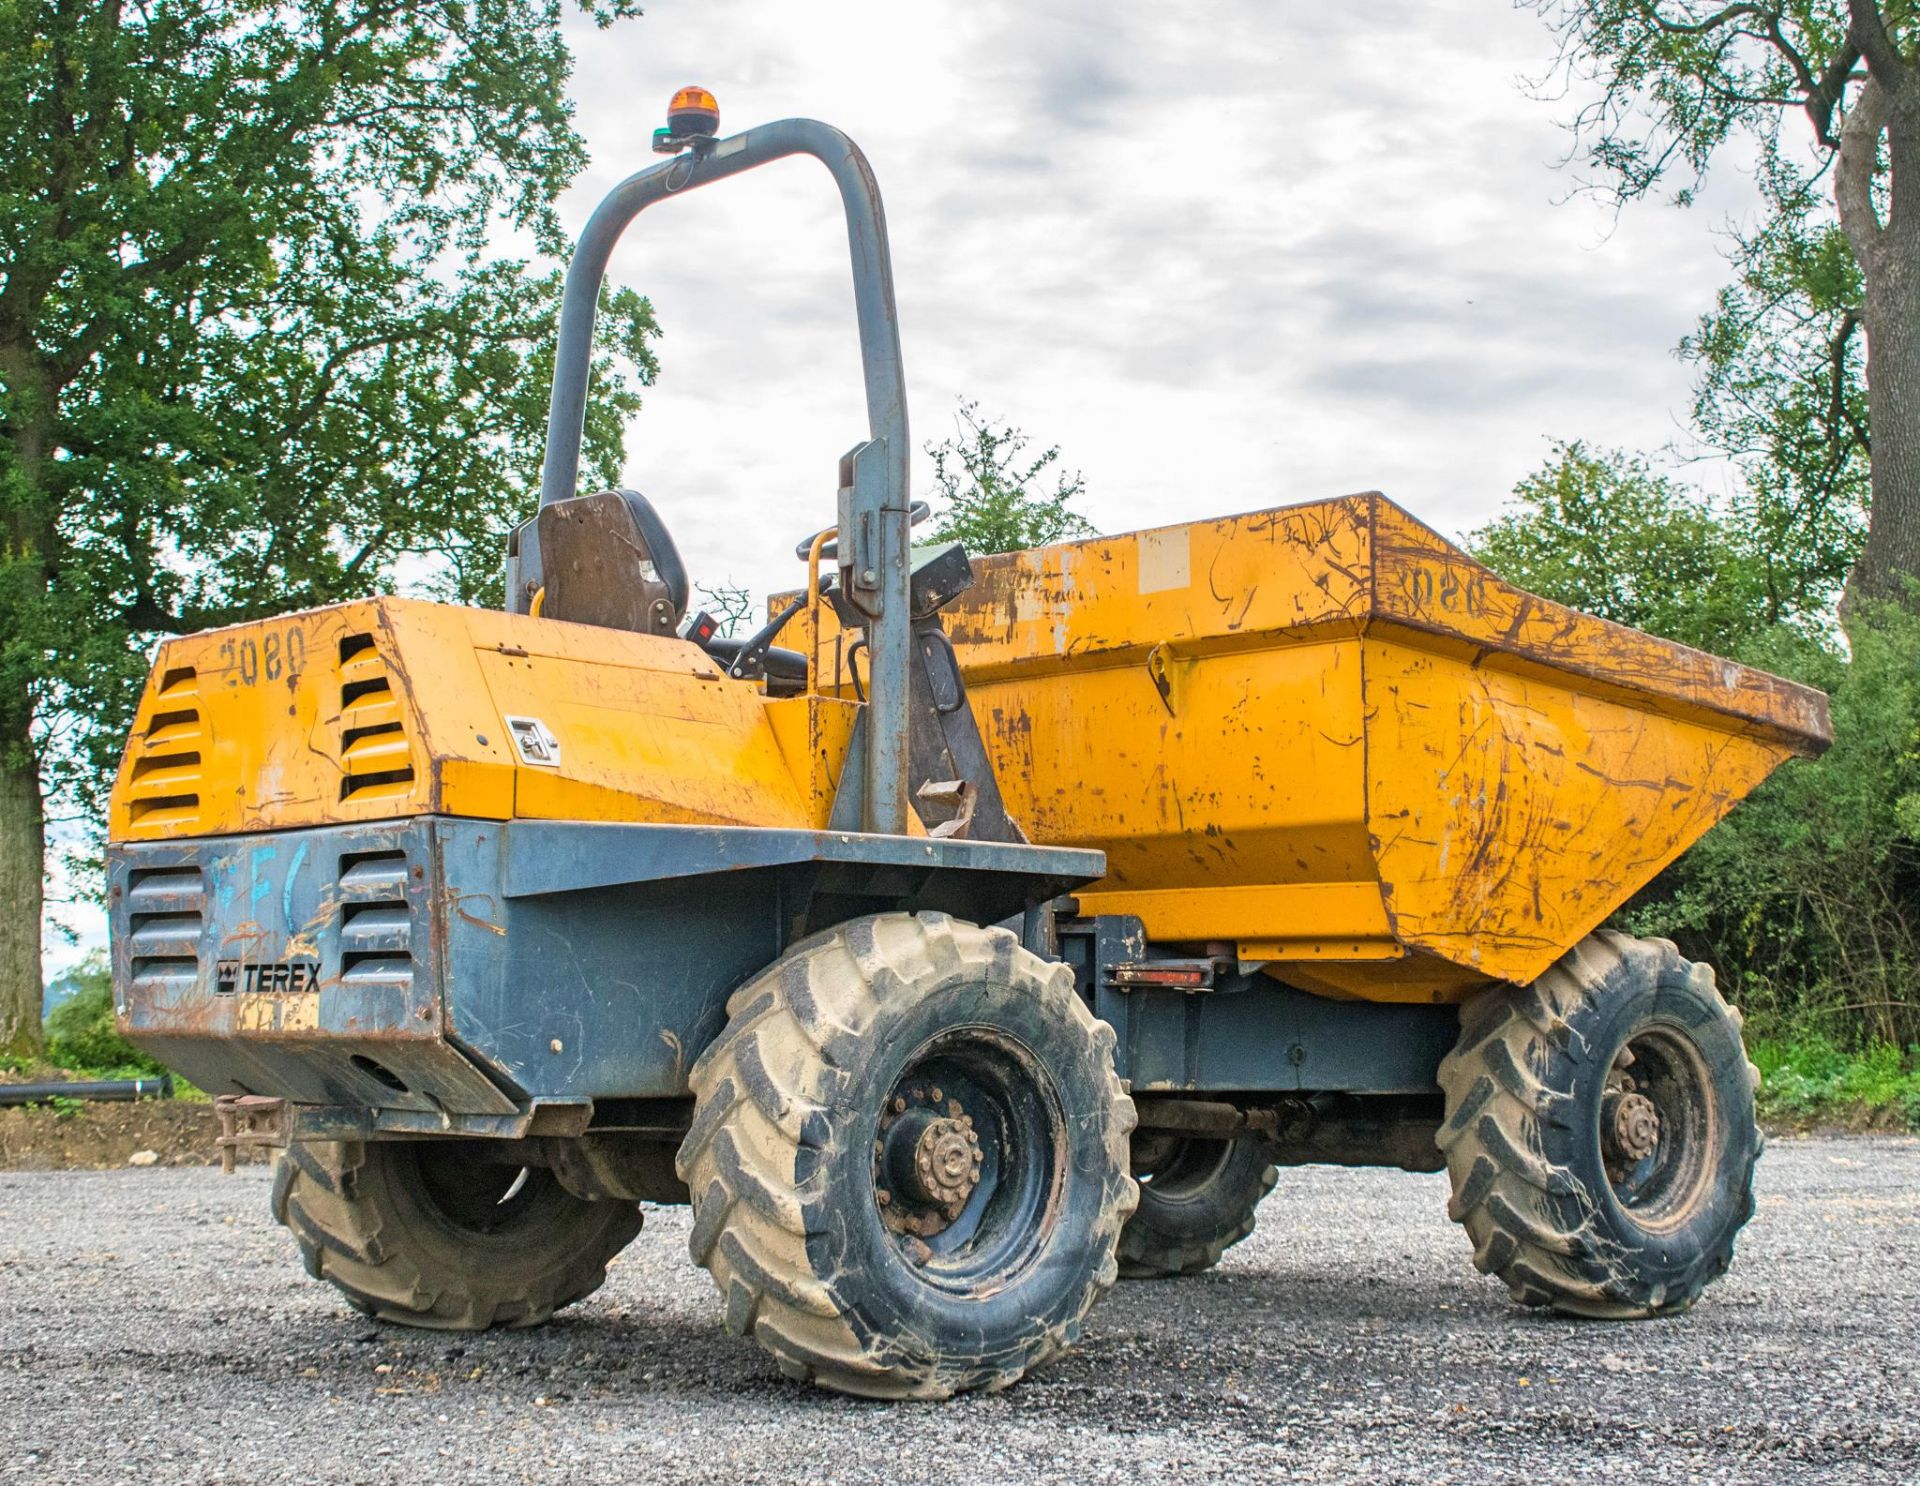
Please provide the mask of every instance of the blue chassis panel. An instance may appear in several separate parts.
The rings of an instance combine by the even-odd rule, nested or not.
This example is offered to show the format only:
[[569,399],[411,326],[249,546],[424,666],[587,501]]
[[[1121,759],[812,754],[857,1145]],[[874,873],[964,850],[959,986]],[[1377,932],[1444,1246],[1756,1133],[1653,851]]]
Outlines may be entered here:
[[[123,1023],[137,1042],[211,1092],[276,1094],[374,1130],[526,1134],[533,1111],[584,1121],[593,1101],[683,1097],[691,1064],[722,1027],[729,994],[799,939],[864,912],[935,907],[976,922],[1000,921],[1101,874],[1099,852],[847,833],[426,817],[404,822],[115,847],[108,853],[116,987]],[[1064,922],[1059,944],[1093,1010],[1117,1028],[1117,1069],[1138,1091],[1427,1093],[1458,1026],[1452,1007],[1329,1002],[1255,975],[1227,976],[1212,993],[1112,988],[1105,966],[1153,957],[1136,919]],[[314,967],[307,990],[271,980],[273,969],[300,959]],[[265,969],[268,990],[246,990]]]
[[134,1040],[211,1091],[280,1094],[300,1104],[387,1109],[455,1126],[510,1118],[534,1101],[568,1106],[592,1099],[680,1097],[690,1065],[723,1024],[728,994],[799,938],[864,912],[935,907],[979,922],[1002,919],[1101,874],[1100,852],[851,833],[426,817],[399,823],[117,846],[108,853],[116,989],[122,1020]]

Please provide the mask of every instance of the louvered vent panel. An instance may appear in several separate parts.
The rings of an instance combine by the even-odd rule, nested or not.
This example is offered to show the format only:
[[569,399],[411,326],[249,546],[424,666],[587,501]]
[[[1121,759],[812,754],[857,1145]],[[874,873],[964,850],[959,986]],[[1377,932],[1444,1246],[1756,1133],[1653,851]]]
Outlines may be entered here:
[[412,914],[406,898],[408,864],[402,852],[350,854],[341,858],[339,888],[343,918],[340,936],[342,984],[409,986],[414,972],[411,952]]
[[340,644],[342,800],[399,799],[410,793],[414,782],[411,745],[406,737],[400,707],[386,664],[369,634],[347,636]]
[[131,877],[122,910],[126,915],[126,942],[131,954],[131,974],[135,989],[147,992],[178,992],[190,989],[197,977],[200,940],[204,925],[205,898],[203,874],[196,866],[134,871]]
[[161,835],[190,829],[199,819],[202,762],[205,743],[196,672],[189,666],[167,670],[142,730],[135,739],[128,798],[131,825],[142,833]]

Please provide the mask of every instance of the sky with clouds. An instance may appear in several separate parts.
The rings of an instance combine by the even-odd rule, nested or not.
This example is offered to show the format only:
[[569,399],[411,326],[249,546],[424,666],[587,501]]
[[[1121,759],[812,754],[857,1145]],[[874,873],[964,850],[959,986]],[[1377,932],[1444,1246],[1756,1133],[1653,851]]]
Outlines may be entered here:
[[[577,117],[593,162],[562,203],[573,229],[618,179],[653,162],[648,143],[676,86],[700,82],[718,95],[727,132],[786,115],[811,114],[846,129],[869,154],[887,202],[915,443],[946,437],[963,396],[1061,451],[1086,478],[1085,515],[1109,532],[1377,488],[1449,534],[1483,523],[1559,437],[1654,451],[1683,436],[1690,374],[1672,350],[1728,276],[1718,229],[1754,204],[1738,173],[1724,172],[1689,211],[1643,204],[1621,214],[1576,193],[1562,124],[1572,105],[1531,96],[1553,44],[1539,18],[1499,0],[1159,4],[980,0],[650,0],[645,17],[604,31],[574,17]],[[660,380],[630,431],[627,478],[661,509],[696,581],[774,591],[796,581],[793,542],[831,519],[837,456],[866,435],[844,230],[829,179],[812,162],[792,160],[650,211],[614,257],[613,277],[650,295],[663,329]],[[80,946],[49,938],[50,972],[101,941],[97,914],[74,913]]]
[[[1728,274],[1717,229],[1750,204],[1745,183],[1730,171],[1689,211],[1646,205],[1620,214],[1575,192],[1562,104],[1534,97],[1524,81],[1547,70],[1553,41],[1538,17],[1496,0],[1375,0],[1369,4],[862,3],[858,0],[655,0],[644,19],[601,33],[577,24],[579,120],[594,162],[564,203],[571,223],[621,176],[650,162],[647,140],[675,86],[699,81],[719,96],[725,131],[799,112],[840,124],[870,155],[887,201],[916,444],[948,435],[962,396],[1060,448],[1087,480],[1086,514],[1109,532],[1377,487],[1449,533],[1483,522],[1558,437],[1655,450],[1683,434],[1690,375],[1672,351]],[[615,258],[614,275],[651,295],[663,328],[661,380],[629,434],[629,479],[661,507],[697,580],[729,578],[761,590],[791,582],[793,540],[829,519],[836,456],[865,434],[849,281],[837,204],[817,166],[784,162],[647,215]]]

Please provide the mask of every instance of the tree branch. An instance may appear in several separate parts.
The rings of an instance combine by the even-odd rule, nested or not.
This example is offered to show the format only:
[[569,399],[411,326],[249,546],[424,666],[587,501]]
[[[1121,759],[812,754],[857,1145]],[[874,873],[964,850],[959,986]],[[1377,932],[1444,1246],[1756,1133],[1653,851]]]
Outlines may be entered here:
[[1829,399],[1827,418],[1833,452],[1831,474],[1844,464],[1846,456],[1842,439],[1836,436],[1842,428],[1853,433],[1863,449],[1870,451],[1865,431],[1858,427],[1847,406],[1847,387],[1846,364],[1849,346],[1860,324],[1859,312],[1849,309],[1843,316],[1828,344],[1829,366]]
[[1656,28],[1670,35],[1700,36],[1711,32],[1730,21],[1743,17],[1751,17],[1764,21],[1778,21],[1778,13],[1757,3],[1735,3],[1697,22],[1684,22],[1663,15],[1656,4],[1644,7],[1644,15]]
[[1835,180],[1835,194],[1841,225],[1864,272],[1868,270],[1869,257],[1883,232],[1874,207],[1872,193],[1880,136],[1886,126],[1888,110],[1887,93],[1876,75],[1863,87],[1842,128]]
[[1833,132],[1833,117],[1850,82],[1858,80],[1853,70],[1860,57],[1859,50],[1850,33],[1838,49],[1817,81],[1808,76],[1802,78],[1807,91],[1805,109],[1820,143],[1827,149],[1838,151],[1841,141]]
[[1899,91],[1906,81],[1907,68],[1886,28],[1876,0],[1848,0],[1847,8],[1850,21],[1850,38],[1867,62],[1870,72],[1889,96]]

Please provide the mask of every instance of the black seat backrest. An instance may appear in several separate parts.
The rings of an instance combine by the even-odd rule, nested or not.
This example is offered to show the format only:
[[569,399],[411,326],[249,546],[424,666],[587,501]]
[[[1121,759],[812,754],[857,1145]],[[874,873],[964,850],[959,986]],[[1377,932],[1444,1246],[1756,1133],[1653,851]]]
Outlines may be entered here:
[[540,613],[546,617],[658,635],[677,634],[690,597],[687,575],[674,543],[650,503],[638,491],[614,490],[558,501],[540,509],[536,528],[543,599]]

